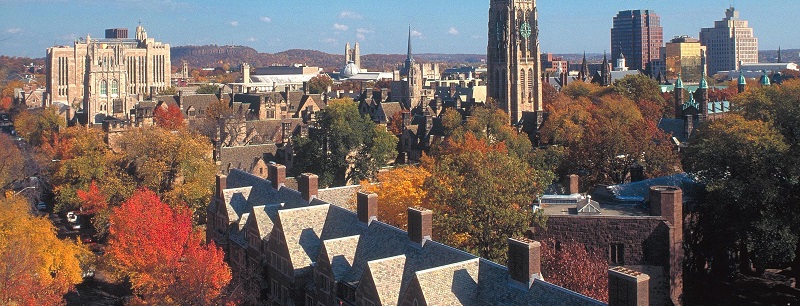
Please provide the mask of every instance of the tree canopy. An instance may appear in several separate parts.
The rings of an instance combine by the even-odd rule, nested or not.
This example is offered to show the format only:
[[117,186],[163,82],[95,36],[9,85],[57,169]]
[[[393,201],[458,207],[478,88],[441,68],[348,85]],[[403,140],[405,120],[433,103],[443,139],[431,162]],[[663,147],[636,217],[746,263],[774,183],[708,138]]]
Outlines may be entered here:
[[365,116],[361,116],[355,103],[349,98],[330,101],[327,108],[318,113],[316,126],[311,128],[307,136],[297,136],[293,139],[296,155],[293,161],[292,172],[296,174],[307,172],[312,172],[320,176],[320,186],[342,186],[352,182],[359,182],[364,179],[374,179],[379,168],[387,164],[390,159],[396,154],[395,149],[397,141],[396,136],[390,134],[385,127],[377,125]]

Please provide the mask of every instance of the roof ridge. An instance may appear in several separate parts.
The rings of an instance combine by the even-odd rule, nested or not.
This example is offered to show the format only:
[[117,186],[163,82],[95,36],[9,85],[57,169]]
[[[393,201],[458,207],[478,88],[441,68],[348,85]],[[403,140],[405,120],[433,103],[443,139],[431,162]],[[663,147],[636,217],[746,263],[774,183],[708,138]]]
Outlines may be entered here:
[[439,266],[426,269],[413,272],[417,275],[428,273],[440,270],[458,266],[461,265],[470,264],[474,262],[476,263],[480,263],[480,257],[475,257],[477,258],[474,258],[462,261],[444,265]]

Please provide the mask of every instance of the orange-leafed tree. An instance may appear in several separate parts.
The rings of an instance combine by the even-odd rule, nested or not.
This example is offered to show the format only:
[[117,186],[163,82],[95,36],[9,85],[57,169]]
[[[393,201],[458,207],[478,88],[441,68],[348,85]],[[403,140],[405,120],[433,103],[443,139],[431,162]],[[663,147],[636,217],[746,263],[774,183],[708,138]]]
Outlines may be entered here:
[[543,276],[547,281],[601,301],[608,301],[608,286],[607,271],[609,267],[608,263],[602,252],[587,250],[583,244],[572,241],[558,243],[550,238],[542,243],[542,268]]
[[183,115],[180,109],[177,105],[170,105],[166,108],[162,106],[155,109],[154,116],[157,125],[165,129],[170,130],[175,130],[180,128],[184,126],[184,120]]
[[81,211],[86,214],[94,214],[108,207],[108,200],[107,198],[98,187],[96,181],[92,181],[90,185],[87,190],[77,190],[77,196],[81,201]]
[[373,192],[377,194],[379,198],[379,212],[378,219],[394,226],[405,229],[407,225],[407,207],[425,207],[427,203],[427,192],[423,189],[423,185],[426,179],[431,175],[429,171],[421,166],[405,166],[377,174],[379,184],[365,184],[365,189],[369,192]]
[[71,241],[57,238],[54,227],[48,219],[35,217],[29,214],[29,204],[20,198],[0,200],[0,305],[55,305],[64,304],[63,296],[82,281],[81,272],[83,266],[89,264],[90,253],[84,247]]
[[109,263],[118,277],[127,277],[130,281],[139,301],[146,303],[156,302],[168,304],[189,301],[193,304],[207,305],[215,303],[231,278],[230,268],[224,263],[222,251],[212,243],[206,244],[202,243],[201,232],[192,228],[192,215],[190,210],[179,205],[173,208],[162,202],[157,194],[146,189],[140,189],[135,192],[132,197],[113,210],[110,219],[110,232],[108,254]]

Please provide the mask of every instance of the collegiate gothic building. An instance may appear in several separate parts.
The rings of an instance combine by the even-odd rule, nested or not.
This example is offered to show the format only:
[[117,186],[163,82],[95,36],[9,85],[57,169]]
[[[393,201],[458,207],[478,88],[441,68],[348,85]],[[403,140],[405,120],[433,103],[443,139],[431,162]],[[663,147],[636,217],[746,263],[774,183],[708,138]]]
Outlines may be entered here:
[[492,98],[510,115],[511,123],[517,125],[530,125],[536,122],[536,128],[541,124],[543,107],[542,100],[540,50],[538,39],[538,22],[536,0],[491,0],[489,15],[489,29],[487,53],[488,73],[488,96]]
[[136,29],[136,37],[132,39],[127,38],[127,31],[108,31],[105,39],[93,39],[88,35],[75,41],[74,46],[56,46],[47,49],[47,81],[46,104],[59,103],[70,106],[77,112],[76,116],[82,124],[101,124],[106,117],[122,119],[129,117],[137,102],[170,85],[171,73],[170,46],[148,37],[143,27],[139,25]]

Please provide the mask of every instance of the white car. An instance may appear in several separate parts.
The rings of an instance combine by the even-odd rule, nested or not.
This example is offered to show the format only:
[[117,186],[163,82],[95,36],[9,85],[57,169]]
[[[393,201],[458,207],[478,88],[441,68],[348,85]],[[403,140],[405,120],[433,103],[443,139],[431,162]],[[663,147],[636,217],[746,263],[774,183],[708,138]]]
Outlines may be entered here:
[[73,230],[79,230],[81,227],[78,216],[72,211],[71,211],[67,213],[66,218],[70,225]]

